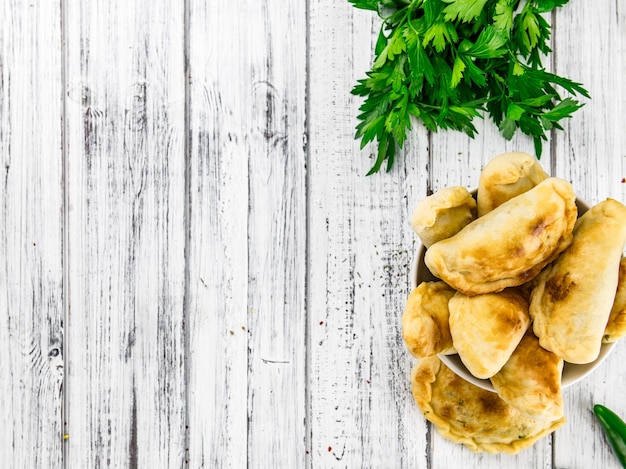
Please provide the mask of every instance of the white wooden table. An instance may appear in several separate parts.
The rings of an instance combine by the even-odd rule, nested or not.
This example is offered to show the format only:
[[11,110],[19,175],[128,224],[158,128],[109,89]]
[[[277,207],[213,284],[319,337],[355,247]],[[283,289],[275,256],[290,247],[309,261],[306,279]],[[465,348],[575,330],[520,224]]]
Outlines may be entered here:
[[[432,134],[417,125],[392,172],[367,177],[373,147],[361,151],[353,136],[359,103],[348,91],[369,67],[379,19],[340,0],[2,0],[0,6],[0,465],[7,468],[219,468],[366,468],[615,468],[620,467],[592,414],[592,404],[601,402],[626,417],[626,344],[621,343],[593,377],[565,390],[567,425],[517,456],[478,455],[442,439],[420,414],[411,397],[408,376],[414,362],[402,344],[400,319],[409,288],[408,271],[416,240],[407,222],[414,205],[431,190],[454,184],[476,187],[481,166],[494,155],[510,150],[532,151],[532,141],[521,136],[506,143],[491,122],[478,123],[479,135],[473,140],[454,132]],[[541,162],[549,173],[572,181],[580,197],[594,204],[608,196],[626,201],[626,3],[573,0],[554,17],[552,70],[585,84],[593,98],[551,138]]]

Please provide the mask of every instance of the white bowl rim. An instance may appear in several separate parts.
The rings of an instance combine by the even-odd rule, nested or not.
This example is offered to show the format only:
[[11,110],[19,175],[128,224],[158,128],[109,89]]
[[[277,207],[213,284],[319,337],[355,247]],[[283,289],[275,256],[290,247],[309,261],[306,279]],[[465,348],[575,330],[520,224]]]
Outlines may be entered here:
[[[564,362],[561,387],[564,389],[578,382],[587,376],[601,364],[608,356],[616,343],[603,343],[598,357],[593,362],[586,364],[575,364]],[[493,385],[489,379],[479,379],[472,375],[467,369],[461,360],[458,354],[444,355],[438,355],[442,362],[458,375],[467,381],[479,387],[488,391],[495,392]],[[426,269],[429,276],[435,280],[439,280],[433,275],[423,263],[423,256],[426,250],[419,238],[416,235],[415,246],[415,253],[410,269],[411,291],[418,286],[418,271],[422,259],[422,268]],[[590,204],[577,197],[576,202],[579,209],[579,216],[590,208]],[[476,197],[476,190],[472,190],[472,194]]]

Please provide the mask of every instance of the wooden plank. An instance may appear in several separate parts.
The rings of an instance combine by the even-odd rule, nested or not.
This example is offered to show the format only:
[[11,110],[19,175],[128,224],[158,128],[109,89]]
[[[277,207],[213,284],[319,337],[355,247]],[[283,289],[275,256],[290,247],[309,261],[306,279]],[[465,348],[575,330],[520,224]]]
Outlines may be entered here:
[[5,467],[62,467],[63,423],[62,419],[64,286],[63,277],[63,199],[62,107],[61,28],[60,2],[40,2],[33,5],[19,1],[5,1],[0,4],[0,161],[2,171],[0,182],[0,335],[0,416],[3,425],[0,434],[0,459]]
[[319,1],[310,5],[310,79],[309,254],[310,394],[312,467],[428,467],[427,426],[411,396],[409,376],[414,361],[408,354],[401,339],[401,317],[409,290],[409,266],[413,256],[415,236],[409,226],[409,217],[418,199],[426,194],[427,159],[427,133],[418,125],[411,139],[392,172],[365,177],[372,163],[373,146],[361,152],[353,137],[360,101],[350,95],[350,90],[371,66],[372,53],[380,22],[371,12],[359,11],[346,2]]
[[[246,83],[245,23],[241,21],[239,6],[225,2],[191,1],[189,18],[190,129],[191,133],[189,247],[189,467],[245,467],[247,463],[247,431],[248,257],[247,242],[248,190],[247,111],[251,91]],[[223,45],[216,48],[205,48],[206,43]]]
[[305,144],[306,26],[305,2],[265,0],[248,2],[248,32],[246,43],[249,53],[245,79],[251,85],[248,89],[250,112],[248,124],[249,158],[248,261],[248,361],[248,467],[303,467],[305,463],[306,423],[305,387],[306,347],[303,339],[306,335],[305,294],[306,242]]
[[[306,17],[305,2],[254,2],[191,2],[190,16],[191,127],[192,131],[190,247],[190,463],[192,467],[238,466],[261,467],[305,467],[306,437],[305,373],[306,365],[305,326],[306,210],[305,155]],[[222,45],[207,49],[206,43]]]
[[[626,73],[626,65],[623,58],[626,54],[626,11],[615,2],[571,2],[557,14],[557,31],[555,39],[557,53],[555,66],[557,73],[583,83],[591,94],[591,100],[568,121],[564,131],[557,134],[556,151],[556,170],[559,176],[571,180],[578,195],[593,205],[610,196],[626,203],[626,184],[622,182],[626,174],[626,141],[623,118],[626,111],[626,91],[623,78]],[[592,413],[594,403],[604,404],[626,417],[626,402],[623,397],[623,390],[626,385],[626,376],[621,371],[626,360],[626,345],[619,342],[610,357],[587,379],[569,388],[565,394],[566,412],[569,420],[563,431],[557,432],[554,460],[557,467],[595,467],[602,461],[602,467],[615,468],[621,467]]]
[[68,406],[68,467],[182,467],[185,460],[185,327],[183,307],[185,268],[184,48],[184,12],[182,2],[156,1],[93,1],[67,2],[68,98],[67,102],[69,219],[69,292],[70,310],[67,341],[69,349]]

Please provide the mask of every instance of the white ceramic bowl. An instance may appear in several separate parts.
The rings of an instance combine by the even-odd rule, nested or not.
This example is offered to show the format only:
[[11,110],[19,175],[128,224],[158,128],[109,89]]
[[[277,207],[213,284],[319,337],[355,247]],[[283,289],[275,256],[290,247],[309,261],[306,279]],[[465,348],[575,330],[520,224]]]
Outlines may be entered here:
[[[596,360],[588,364],[581,365],[565,362],[562,375],[562,387],[565,388],[579,381],[588,375],[604,361],[616,343],[602,344],[600,354]],[[426,250],[417,237],[416,246],[416,255],[413,261],[410,272],[411,285],[414,290],[422,281],[439,281],[430,271],[424,263],[424,257]],[[458,375],[470,382],[486,390],[494,392],[495,391],[489,379],[480,379],[475,377],[470,373],[462,362],[457,353],[452,355],[439,355],[439,358],[451,369]],[[577,198],[576,202],[580,216],[589,209],[589,204]],[[476,197],[476,190],[471,193]]]

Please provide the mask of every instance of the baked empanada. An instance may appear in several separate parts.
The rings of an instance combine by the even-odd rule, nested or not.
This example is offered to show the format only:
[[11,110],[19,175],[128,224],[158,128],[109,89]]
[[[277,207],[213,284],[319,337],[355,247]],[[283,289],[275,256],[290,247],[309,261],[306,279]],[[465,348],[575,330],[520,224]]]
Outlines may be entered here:
[[620,263],[619,278],[618,287],[613,305],[605,331],[603,339],[604,344],[614,342],[622,337],[626,336],[626,258],[623,257]]
[[553,352],[568,362],[578,364],[590,363],[598,357],[605,330],[614,301],[618,283],[619,265],[626,239],[626,206],[612,199],[607,199],[592,208],[579,218],[574,229],[573,241],[570,247],[558,257],[555,262],[541,273],[531,294],[530,314],[533,320],[533,329],[542,347]]
[[477,378],[484,379],[489,378],[498,372],[508,360],[529,327],[530,319],[528,312],[528,302],[519,292],[510,289],[501,292],[485,294],[470,297],[458,292],[451,298],[448,304],[450,315],[450,328],[453,344],[461,360],[471,374]]
[[450,336],[448,302],[456,292],[443,282],[423,282],[410,293],[402,318],[402,334],[407,347],[411,354],[419,358],[440,354],[447,354],[456,353]]
[[478,216],[482,216],[514,197],[528,191],[549,177],[537,160],[530,154],[519,152],[512,152],[499,155],[489,161],[480,174],[477,196],[477,206]]
[[465,187],[455,186],[444,188],[421,200],[416,207],[412,215],[411,222],[412,228],[427,248],[436,242],[450,237],[457,233],[474,219],[476,218],[476,202],[469,191]]
[[476,219],[452,237],[433,244],[425,253],[425,263],[432,273],[457,290],[469,295],[501,291],[507,287],[522,285],[532,279],[550,262],[571,243],[573,228],[578,214],[572,185],[563,179],[549,178],[528,191],[509,200],[485,215]]
[[535,420],[529,418],[502,400],[497,394],[480,388],[462,379],[448,368],[436,356],[423,359],[412,370],[412,392],[415,400],[426,419],[433,423],[438,432],[446,439],[465,445],[474,452],[504,453],[513,454],[533,445],[538,439],[548,435],[565,423],[565,417],[555,421]]
[[554,354],[542,348],[536,336],[530,330],[522,339],[507,362],[498,373],[491,377],[492,385],[500,397],[506,402],[532,419],[554,421],[564,416],[564,406],[561,385],[561,378],[563,367],[563,360]]

